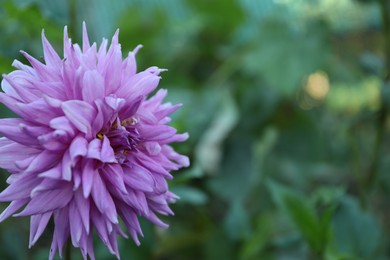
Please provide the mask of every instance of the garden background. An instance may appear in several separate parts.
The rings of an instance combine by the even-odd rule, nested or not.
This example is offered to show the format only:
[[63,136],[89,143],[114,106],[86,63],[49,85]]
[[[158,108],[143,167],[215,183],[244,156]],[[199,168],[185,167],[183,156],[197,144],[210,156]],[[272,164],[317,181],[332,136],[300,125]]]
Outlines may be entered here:
[[[173,124],[181,132],[190,132],[189,141],[175,145],[176,150],[191,157],[191,167],[175,173],[169,187],[182,198],[172,208],[176,216],[163,218],[171,227],[165,231],[146,222],[142,222],[144,237],[139,248],[130,240],[120,239],[121,259],[341,259],[390,259],[390,150],[389,129],[390,89],[389,76],[390,54],[390,5],[388,0],[181,0],[58,0],[0,0],[0,73],[12,72],[11,62],[16,58],[27,63],[18,50],[24,50],[36,57],[42,57],[41,36],[42,27],[57,51],[62,52],[63,28],[66,24],[73,41],[81,43],[82,22],[86,21],[91,40],[101,42],[102,37],[111,38],[116,28],[120,28],[120,41],[125,54],[140,44],[144,46],[136,56],[141,70],[153,65],[169,69],[162,76],[160,87],[169,89],[168,101],[185,105],[173,115]],[[0,224],[0,259],[47,259],[52,236],[49,227],[35,247],[28,249],[29,220],[25,218],[11,218]],[[95,249],[97,259],[115,259],[97,239]],[[11,113],[1,106],[1,117],[11,117]],[[7,173],[1,174],[1,186],[4,190]],[[73,259],[81,259],[80,251],[73,249]]]

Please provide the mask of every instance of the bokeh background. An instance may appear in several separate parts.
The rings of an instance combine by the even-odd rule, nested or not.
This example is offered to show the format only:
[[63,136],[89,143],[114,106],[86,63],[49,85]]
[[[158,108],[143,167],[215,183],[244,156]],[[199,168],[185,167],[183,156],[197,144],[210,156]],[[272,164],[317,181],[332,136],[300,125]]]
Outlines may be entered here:
[[[159,87],[169,89],[168,101],[185,104],[174,116],[173,125],[181,131],[190,133],[190,141],[174,146],[177,150],[190,156],[192,164],[190,168],[177,172],[169,187],[182,198],[173,208],[175,217],[164,218],[170,225],[169,230],[161,230],[146,222],[142,222],[144,237],[139,248],[130,240],[120,239],[121,259],[330,259],[390,259],[390,159],[388,110],[390,103],[389,65],[390,57],[390,10],[388,0],[133,0],[57,0],[0,0],[0,72],[5,73],[12,71],[11,62],[16,58],[26,63],[18,51],[22,49],[37,57],[42,56],[41,29],[61,54],[63,26],[67,25],[74,42],[81,42],[82,21],[86,21],[91,39],[100,43],[102,37],[111,38],[116,28],[120,28],[120,40],[124,54],[140,44],[144,45],[137,57],[140,70],[153,65],[169,69],[164,75]],[[0,224],[0,259],[47,259],[51,240],[50,226],[35,247],[28,249],[29,220],[25,218],[11,218]],[[97,259],[114,259],[98,239],[95,248]],[[1,107],[1,117],[13,116],[5,108]],[[7,174],[2,172],[0,185],[4,188]],[[81,259],[80,253],[74,249],[73,259]]]

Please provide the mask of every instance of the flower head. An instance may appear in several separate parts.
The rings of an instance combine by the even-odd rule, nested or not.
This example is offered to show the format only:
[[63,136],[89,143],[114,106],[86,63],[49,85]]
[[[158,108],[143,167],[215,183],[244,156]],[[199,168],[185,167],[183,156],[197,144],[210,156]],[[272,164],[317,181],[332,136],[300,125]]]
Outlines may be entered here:
[[177,134],[175,129],[167,125],[170,121],[169,115],[181,106],[162,102],[168,91],[160,89],[154,96],[146,98],[157,87],[162,69],[152,67],[137,73],[135,57],[140,45],[122,61],[121,46],[118,42],[118,30],[114,35],[110,46],[107,51],[108,39],[104,39],[98,49],[96,43],[90,44],[84,23],[82,47],[72,43],[68,36],[66,26],[64,32],[64,59],[60,58],[42,32],[44,63],[23,52],[31,67],[14,60],[13,66],[18,69],[3,77],[1,86],[4,93],[0,93],[0,101],[21,117],[0,119],[0,133],[4,136],[0,140],[0,166],[12,173],[6,182],[10,185],[0,194],[0,201],[11,202],[0,216],[0,221],[12,216],[31,216],[30,246],[34,245],[45,229],[51,218],[54,222],[53,238],[50,253],[51,260],[58,250],[60,255],[65,244],[69,238],[74,246],[80,248],[84,258],[94,258],[92,237],[95,232],[111,252],[119,258],[117,235],[127,237],[126,232],[121,229],[120,220],[136,244],[140,243],[137,236],[142,234],[138,219],[139,215],[160,227],[168,227],[155,214],[169,215],[173,214],[168,205],[178,198],[168,190],[167,179],[173,178],[169,172],[189,165],[188,158],[175,152],[168,144],[185,141],[189,134]]

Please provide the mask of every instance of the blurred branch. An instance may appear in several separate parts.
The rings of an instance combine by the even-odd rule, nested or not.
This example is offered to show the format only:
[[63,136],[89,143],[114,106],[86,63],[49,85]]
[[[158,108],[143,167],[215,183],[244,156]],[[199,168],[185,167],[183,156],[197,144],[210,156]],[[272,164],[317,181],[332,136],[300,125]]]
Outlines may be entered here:
[[388,113],[388,106],[387,95],[384,95],[389,91],[386,89],[390,87],[390,12],[390,2],[387,0],[380,0],[380,4],[382,20],[382,24],[385,44],[384,43],[385,53],[385,69],[382,88],[381,98],[382,104],[379,112],[377,124],[377,131],[374,149],[371,162],[369,166],[366,184],[365,184],[367,189],[370,189],[374,183],[377,175],[377,170],[380,157],[380,153],[382,148],[383,139],[385,131],[385,124]]

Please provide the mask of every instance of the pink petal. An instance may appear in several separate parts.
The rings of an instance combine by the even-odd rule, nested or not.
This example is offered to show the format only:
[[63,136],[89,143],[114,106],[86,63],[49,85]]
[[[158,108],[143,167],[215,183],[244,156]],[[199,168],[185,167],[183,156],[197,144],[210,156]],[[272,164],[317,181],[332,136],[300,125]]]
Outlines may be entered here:
[[91,132],[91,124],[95,118],[96,112],[94,108],[92,106],[85,102],[77,100],[71,100],[62,103],[62,109],[64,112],[66,116],[75,126],[78,129],[82,132],[86,134],[90,134]]
[[148,171],[144,168],[140,166],[134,164],[132,168],[125,168],[123,177],[125,184],[133,189],[139,190],[145,192],[153,192],[154,182],[154,180],[150,172]]
[[153,156],[159,154],[161,150],[161,147],[158,142],[146,142],[145,141],[144,146],[149,154],[149,155]]
[[69,224],[70,228],[71,239],[72,241],[73,246],[78,247],[83,232],[82,225],[83,225],[81,219],[79,212],[76,205],[74,201],[69,205],[69,219],[71,220]]
[[25,171],[27,173],[31,173],[35,172],[36,173],[45,171],[57,164],[61,157],[61,154],[52,152],[47,150],[44,150],[34,158],[29,166]]
[[1,213],[0,218],[0,222],[4,221],[7,218],[13,214],[22,207],[30,200],[28,199],[22,199],[18,200],[13,200],[7,208]]
[[26,216],[30,215],[41,214],[58,209],[60,209],[66,206],[72,198],[73,194],[72,192],[72,188],[67,185],[60,189],[50,190],[41,192],[34,197],[27,205],[23,211],[14,216]]
[[82,169],[82,185],[84,198],[88,198],[91,192],[93,183],[94,181],[94,177],[97,173],[95,169],[93,169],[92,162],[92,160],[86,160],[85,164]]
[[106,187],[99,174],[95,174],[97,175],[94,178],[94,183],[92,189],[92,196],[94,200],[96,206],[101,213],[107,216],[109,220],[113,223],[118,223],[116,208],[111,196],[107,190]]
[[46,38],[43,29],[42,32],[42,40],[44,55],[44,57],[46,65],[58,68],[59,69],[61,65],[62,62],[60,58],[57,53]]
[[116,161],[115,155],[110,143],[109,139],[105,136],[103,136],[103,140],[101,150],[101,158],[100,160],[105,163],[115,163]]
[[59,116],[61,117],[57,117],[51,120],[49,124],[51,128],[58,130],[62,130],[66,132],[71,136],[73,136],[75,133],[75,128],[65,116]]
[[82,38],[83,46],[83,52],[86,52],[90,47],[90,45],[87,31],[86,24],[87,23],[83,22],[83,34],[82,36],[83,40]]
[[16,181],[9,185],[5,190],[0,193],[0,201],[10,201],[24,199],[30,197],[30,194],[33,188],[41,182],[42,180],[37,178],[35,175],[31,174],[23,174],[25,175],[19,177]]
[[152,126],[144,124],[140,124],[137,128],[141,136],[147,140],[152,141],[157,141],[172,137],[176,132],[176,129],[172,127],[165,125],[154,125]]
[[3,118],[5,119],[0,119],[0,134],[14,141],[24,145],[31,146],[38,146],[39,144],[38,140],[33,138],[32,138],[23,131],[22,130],[21,125],[25,122],[23,119],[17,118]]
[[40,237],[44,231],[52,215],[52,211],[44,214],[36,215],[31,216],[30,231],[30,237],[29,248],[31,248],[37,241]]
[[85,73],[83,79],[83,85],[82,92],[83,100],[91,104],[93,104],[96,99],[100,99],[104,97],[105,92],[104,79],[96,70],[90,70],[86,72]]
[[121,191],[122,193],[127,194],[127,192],[124,181],[123,176],[123,171],[122,167],[118,164],[106,164],[104,168],[103,167],[101,171],[103,175],[105,180],[111,184],[114,187]]
[[72,166],[75,166],[76,164],[76,160],[79,156],[83,157],[87,155],[87,150],[88,144],[87,140],[84,137],[78,136],[76,137],[75,137],[70,145],[69,151],[70,153],[70,158],[72,162]]
[[75,202],[83,224],[87,234],[89,233],[90,227],[90,219],[89,221],[90,215],[90,206],[89,199],[84,198],[81,190],[77,190],[75,193]]
[[123,85],[116,91],[117,96],[124,98],[127,100],[132,100],[139,96],[146,96],[156,88],[160,80],[160,77],[147,71],[144,71],[137,74],[132,77]]

